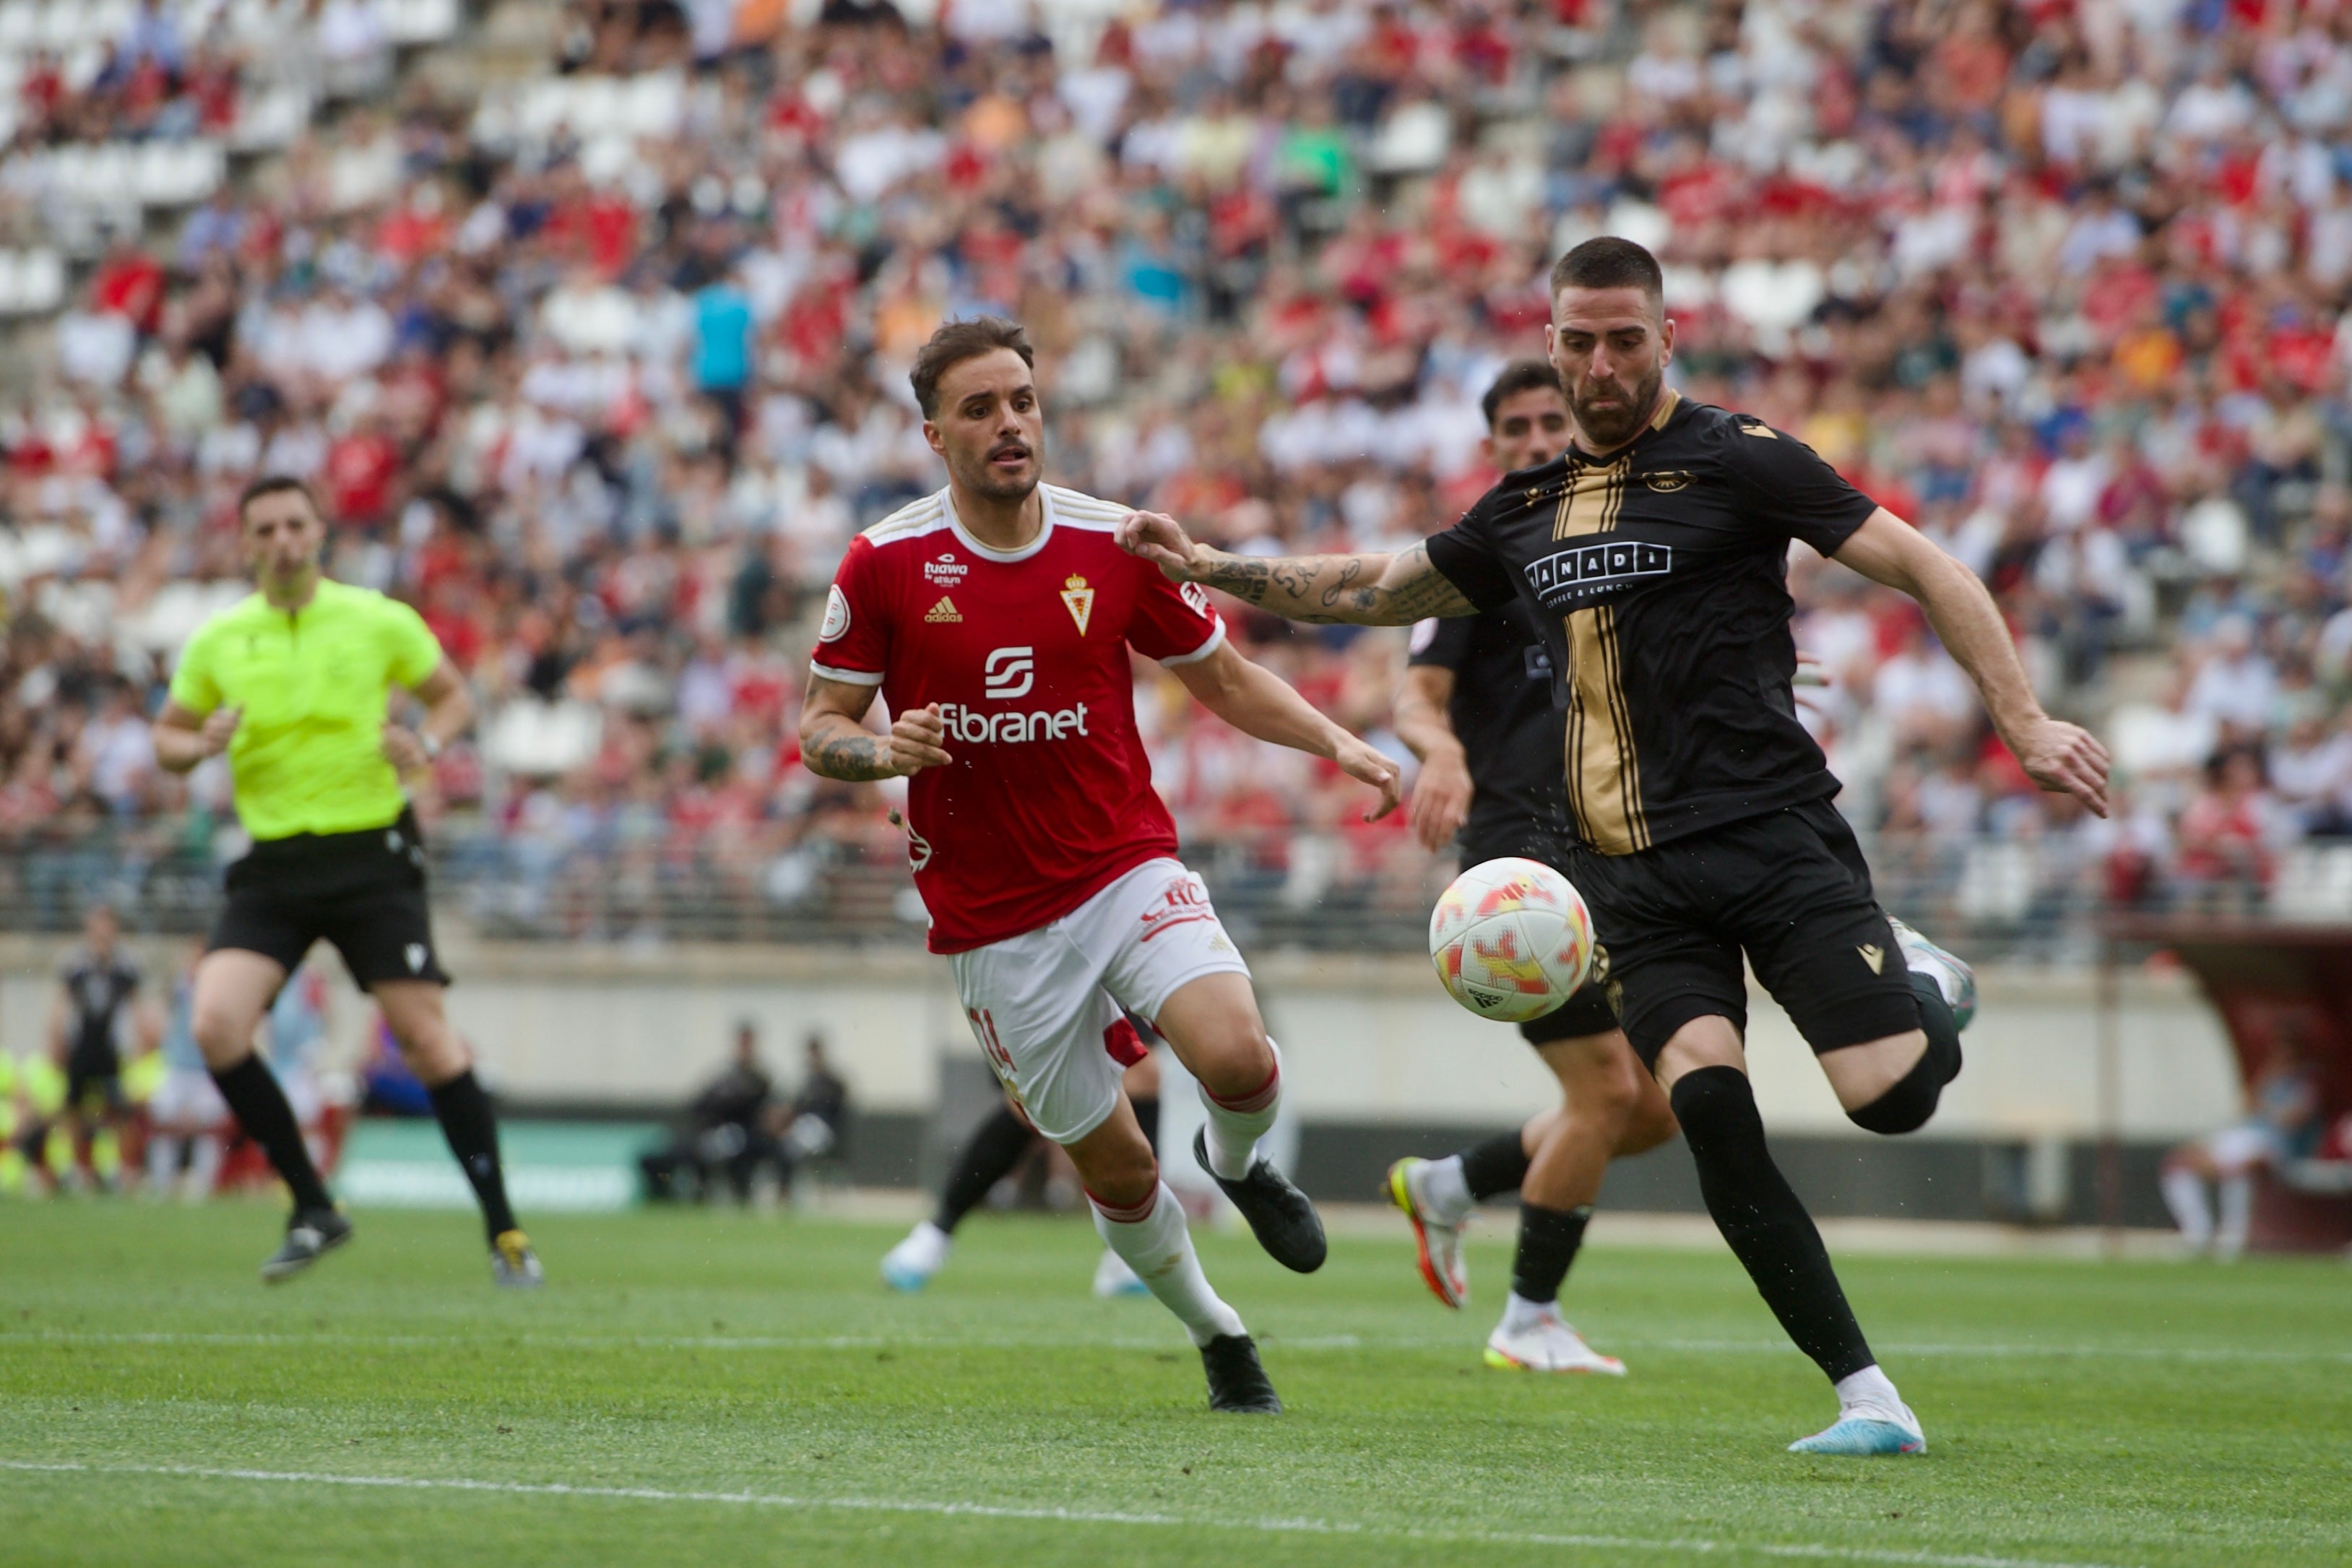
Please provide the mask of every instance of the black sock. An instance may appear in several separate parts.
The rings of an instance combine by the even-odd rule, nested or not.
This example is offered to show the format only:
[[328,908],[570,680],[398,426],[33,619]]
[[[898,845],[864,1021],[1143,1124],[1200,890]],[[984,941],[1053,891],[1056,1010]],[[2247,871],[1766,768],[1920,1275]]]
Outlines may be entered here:
[[1870,1103],[1847,1113],[1855,1124],[1883,1135],[1897,1135],[1916,1131],[1933,1117],[1944,1088],[1959,1074],[1963,1058],[1952,1013],[1932,979],[1914,970],[1911,977],[1927,1040],[1922,1055],[1907,1073]]
[[1512,1279],[1512,1292],[1523,1300],[1538,1303],[1554,1301],[1579,1249],[1593,1208],[1589,1204],[1563,1211],[1523,1202]]
[[1160,1120],[1160,1102],[1157,1095],[1132,1098],[1131,1104],[1146,1142],[1157,1152]]
[[298,1211],[332,1207],[332,1200],[310,1157],[295,1115],[279,1083],[258,1054],[250,1054],[232,1068],[213,1071],[210,1074],[243,1131],[263,1149],[274,1169],[287,1185]]
[[1002,1105],[971,1134],[944,1187],[931,1223],[950,1235],[966,1214],[983,1200],[991,1188],[1018,1166],[1036,1134],[1009,1106]]
[[1481,1201],[1501,1194],[1517,1191],[1532,1162],[1523,1149],[1520,1130],[1515,1129],[1507,1133],[1496,1134],[1461,1152],[1460,1157],[1465,1185],[1474,1199]]
[[427,1092],[447,1142],[477,1195],[490,1239],[518,1227],[507,1197],[499,1159],[497,1125],[490,1102],[470,1068],[455,1078]]
[[1818,1230],[1771,1158],[1747,1075],[1733,1067],[1716,1066],[1687,1072],[1675,1082],[1670,1099],[1696,1164],[1704,1199],[1714,1220],[1786,1333],[1835,1382],[1875,1363],[1837,1280]]
[[1912,970],[1910,979],[1920,1010],[1923,1030],[1929,1044],[1925,1060],[1936,1063],[1939,1087],[1957,1079],[1964,1063],[1958,1027],[1949,1006],[1932,977]]

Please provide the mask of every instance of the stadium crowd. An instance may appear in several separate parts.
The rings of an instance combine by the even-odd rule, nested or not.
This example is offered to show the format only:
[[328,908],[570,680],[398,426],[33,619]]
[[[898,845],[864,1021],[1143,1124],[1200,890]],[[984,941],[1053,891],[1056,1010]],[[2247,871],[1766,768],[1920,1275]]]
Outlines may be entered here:
[[[97,830],[202,845],[226,807],[216,763],[184,784],[156,770],[144,734],[179,638],[241,587],[233,497],[258,471],[310,477],[336,523],[333,570],[414,601],[486,705],[478,741],[440,758],[434,810],[527,903],[563,882],[697,877],[784,905],[819,896],[828,866],[897,855],[881,789],[828,784],[795,765],[794,711],[824,586],[852,533],[940,482],[904,381],[914,349],[944,317],[1016,315],[1040,344],[1057,482],[1180,514],[1230,549],[1385,548],[1442,528],[1485,487],[1478,394],[1509,359],[1541,353],[1545,268],[1564,246],[1602,230],[1643,240],[1666,261],[1680,388],[1795,433],[1987,577],[2053,700],[2111,738],[2124,783],[2111,823],[2032,791],[1907,603],[1808,558],[1791,564],[1803,643],[1832,676],[1806,707],[1889,872],[1974,887],[1982,910],[2016,916],[2052,898],[2250,897],[2298,843],[2352,831],[2352,335],[2338,330],[2352,271],[2352,12],[2280,0],[1643,5],[1547,0],[1456,5],[965,0],[895,10],[886,0],[574,0],[522,76],[454,73],[386,46],[380,0],[278,5],[284,58],[195,5],[139,0],[92,70],[22,72],[0,225],[22,233],[62,197],[8,172],[67,141],[193,136],[237,121],[240,92],[327,61],[346,85],[293,145],[91,255],[32,382],[0,419],[7,645],[0,670],[0,833],[58,845]],[[1139,669],[1157,768],[1188,835],[1288,890],[1427,873],[1402,825],[1358,826],[1347,780],[1227,731]],[[1403,657],[1400,635],[1296,631],[1226,605],[1239,635],[1348,725],[1381,736]]]

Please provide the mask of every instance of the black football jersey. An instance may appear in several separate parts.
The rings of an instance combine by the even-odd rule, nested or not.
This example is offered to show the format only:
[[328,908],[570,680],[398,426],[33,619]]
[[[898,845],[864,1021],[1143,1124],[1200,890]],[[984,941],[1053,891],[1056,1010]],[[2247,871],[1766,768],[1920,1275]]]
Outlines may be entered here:
[[140,986],[140,973],[128,957],[119,953],[103,959],[84,949],[69,958],[59,976],[69,1000],[70,1052],[78,1059],[105,1059],[114,1056],[120,1018]]
[[1469,859],[1481,860],[1510,854],[1557,862],[1570,836],[1561,761],[1566,717],[1549,643],[1528,608],[1516,600],[1475,616],[1428,620],[1412,629],[1410,664],[1447,669],[1455,676],[1447,716],[1463,747],[1475,793],[1461,838]]
[[1648,428],[1604,462],[1572,448],[1551,463],[1509,476],[1428,547],[1432,563],[1483,612],[1517,601],[1535,618],[1565,687],[1565,783],[1571,824],[1580,841],[1601,853],[1621,854],[1835,792],[1840,786],[1795,713],[1792,601],[1786,589],[1786,552],[1793,538],[1827,555],[1843,544],[1876,507],[1805,444],[1750,416],[1667,395]]

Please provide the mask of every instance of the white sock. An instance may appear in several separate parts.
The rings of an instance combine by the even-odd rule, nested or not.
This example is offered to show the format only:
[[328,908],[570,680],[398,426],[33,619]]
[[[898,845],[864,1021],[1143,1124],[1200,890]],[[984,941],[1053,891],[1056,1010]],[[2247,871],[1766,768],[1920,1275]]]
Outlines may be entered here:
[[182,1135],[159,1132],[151,1135],[147,1149],[147,1176],[151,1190],[159,1193],[170,1193],[179,1175],[182,1150],[185,1141]]
[[1420,1197],[1432,1219],[1448,1226],[1461,1224],[1475,1207],[1475,1200],[1467,1186],[1461,1158],[1458,1155],[1426,1163],[1420,1173]]
[[1875,1363],[1833,1384],[1840,1404],[1840,1417],[1859,1416],[1907,1423],[1906,1411],[1895,1386]]
[[1534,1328],[1546,1320],[1559,1316],[1557,1301],[1540,1302],[1531,1301],[1512,1291],[1508,1295],[1505,1312],[1500,1327],[1505,1333],[1520,1333]]
[[192,1200],[206,1198],[211,1195],[225,1160],[226,1142],[216,1134],[202,1134],[193,1139],[189,1165],[185,1176],[184,1195]]
[[1238,1314],[1213,1291],[1199,1264],[1181,1205],[1172,1191],[1161,1181],[1145,1203],[1131,1210],[1108,1208],[1090,1197],[1097,1229],[1106,1244],[1128,1264],[1153,1295],[1181,1321],[1197,1347],[1220,1335],[1241,1335],[1247,1333]]
[[2244,1249],[2249,1233],[2252,1196],[2252,1180],[2249,1175],[2224,1176],[2219,1183],[2220,1221],[2215,1237],[2216,1250],[2223,1257],[2237,1257]]
[[2162,1195],[2185,1241],[2200,1250],[2210,1243],[2213,1232],[2213,1221],[2203,1178],[2187,1168],[2164,1171],[2160,1183]]
[[1222,1100],[1211,1094],[1204,1085],[1200,1087],[1200,1097],[1206,1113],[1205,1140],[1209,1164],[1214,1175],[1229,1181],[1245,1177],[1255,1159],[1258,1141],[1276,1121],[1280,1097],[1281,1053],[1269,1042],[1276,1064],[1264,1083],[1238,1099]]

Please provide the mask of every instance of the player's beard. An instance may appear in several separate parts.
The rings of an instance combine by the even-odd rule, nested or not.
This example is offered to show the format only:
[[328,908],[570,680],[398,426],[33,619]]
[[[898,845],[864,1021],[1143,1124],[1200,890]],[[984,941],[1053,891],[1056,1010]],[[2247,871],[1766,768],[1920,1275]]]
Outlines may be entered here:
[[1031,466],[1023,478],[1010,479],[999,474],[985,453],[977,462],[968,465],[962,476],[966,488],[977,497],[992,502],[1011,504],[1024,501],[1035,490],[1042,477],[1042,453],[1037,445],[1029,445]]
[[1609,452],[1634,438],[1654,406],[1663,383],[1663,365],[1655,367],[1630,389],[1621,381],[1613,391],[1622,401],[1608,408],[1591,409],[1583,395],[1572,400],[1571,410],[1584,444],[1595,452]]

